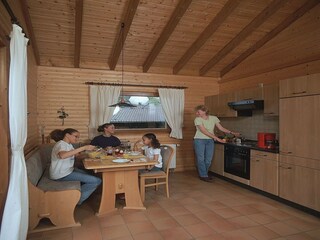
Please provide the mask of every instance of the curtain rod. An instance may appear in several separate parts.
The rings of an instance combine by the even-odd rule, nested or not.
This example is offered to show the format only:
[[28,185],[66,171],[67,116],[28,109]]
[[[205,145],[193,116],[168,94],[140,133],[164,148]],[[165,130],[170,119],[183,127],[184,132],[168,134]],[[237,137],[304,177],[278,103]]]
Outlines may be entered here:
[[118,86],[125,86],[138,87],[142,87],[165,88],[182,89],[186,89],[189,87],[179,86],[167,86],[155,85],[151,85],[145,84],[147,85],[141,84],[130,84],[114,83],[97,82],[85,82],[86,85],[101,85]]
[[[11,18],[11,23],[14,24],[15,24],[21,27],[22,28],[22,32],[24,33],[26,38],[28,38],[26,33],[19,22],[17,18],[14,14],[10,6],[7,1],[8,0],[1,0],[6,10],[10,16]],[[28,44],[29,46],[29,41]],[[10,40],[10,37],[9,38]]]

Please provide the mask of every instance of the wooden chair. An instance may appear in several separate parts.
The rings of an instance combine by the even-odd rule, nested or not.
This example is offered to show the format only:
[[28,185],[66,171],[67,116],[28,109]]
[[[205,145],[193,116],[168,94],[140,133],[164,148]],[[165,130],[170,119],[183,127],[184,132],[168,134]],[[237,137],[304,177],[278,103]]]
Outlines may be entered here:
[[[158,186],[161,185],[166,185],[166,190],[167,198],[169,198],[169,188],[168,184],[169,170],[170,163],[172,159],[174,153],[174,149],[171,147],[167,145],[161,145],[160,150],[161,148],[161,154],[163,163],[163,167],[164,171],[157,171],[143,172],[139,174],[140,182],[140,190],[141,200],[144,201],[145,199],[145,188],[153,186],[155,186],[155,190],[158,190]],[[156,181],[152,183],[146,183],[146,179],[147,181],[149,179],[153,179]]]

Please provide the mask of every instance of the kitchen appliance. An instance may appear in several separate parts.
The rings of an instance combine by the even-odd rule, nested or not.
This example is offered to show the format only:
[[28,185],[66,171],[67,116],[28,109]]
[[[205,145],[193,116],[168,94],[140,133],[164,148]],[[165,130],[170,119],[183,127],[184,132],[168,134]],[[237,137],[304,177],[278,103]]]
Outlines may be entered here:
[[240,100],[242,101],[229,102],[228,105],[235,110],[254,110],[263,109],[264,105],[264,101],[262,100]]
[[276,134],[274,133],[267,133],[259,132],[258,134],[257,132],[258,143],[258,147],[262,148],[271,149],[272,149],[276,148]]
[[225,161],[224,162],[224,172],[246,179],[250,180],[250,148],[241,146],[233,145],[225,145],[224,156]]

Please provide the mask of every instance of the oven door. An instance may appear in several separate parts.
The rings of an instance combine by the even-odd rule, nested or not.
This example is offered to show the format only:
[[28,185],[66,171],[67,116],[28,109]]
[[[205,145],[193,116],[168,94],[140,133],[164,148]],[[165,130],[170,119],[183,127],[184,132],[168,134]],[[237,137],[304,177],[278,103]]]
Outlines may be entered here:
[[225,146],[225,153],[224,158],[225,156],[224,167],[224,171],[231,174],[239,177],[244,178],[249,180],[250,178],[250,149],[234,146]]

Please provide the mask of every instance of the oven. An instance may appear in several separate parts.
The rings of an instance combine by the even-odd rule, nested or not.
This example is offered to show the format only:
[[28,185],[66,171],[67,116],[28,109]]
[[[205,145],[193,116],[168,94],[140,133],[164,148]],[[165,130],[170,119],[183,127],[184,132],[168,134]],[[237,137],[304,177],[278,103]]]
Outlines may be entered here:
[[250,148],[240,146],[232,145],[225,145],[224,156],[224,172],[249,180],[250,178]]

